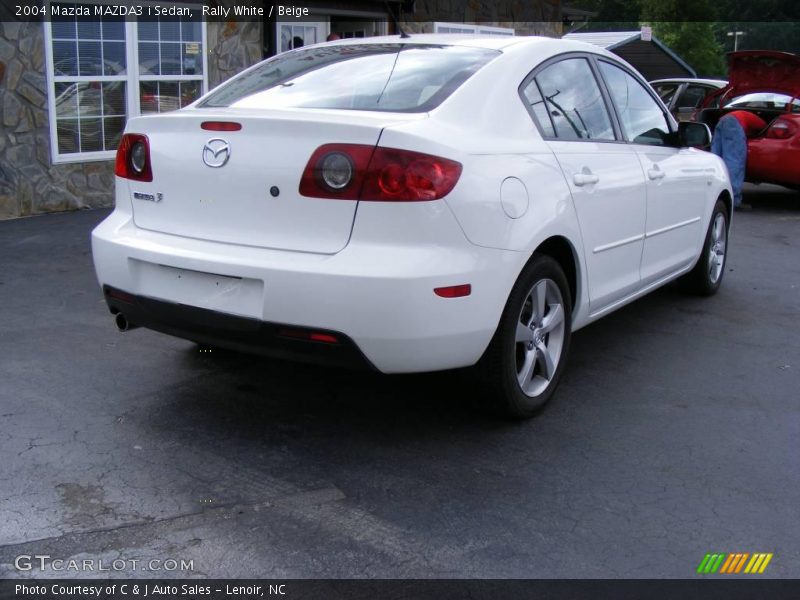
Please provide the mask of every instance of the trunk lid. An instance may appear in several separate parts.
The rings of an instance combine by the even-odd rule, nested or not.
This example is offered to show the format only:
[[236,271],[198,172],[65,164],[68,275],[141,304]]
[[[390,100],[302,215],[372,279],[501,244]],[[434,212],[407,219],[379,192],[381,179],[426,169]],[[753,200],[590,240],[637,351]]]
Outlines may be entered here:
[[[358,201],[317,199],[300,196],[298,190],[303,171],[314,150],[326,143],[350,143],[376,145],[383,128],[397,122],[425,118],[425,114],[376,113],[335,110],[279,109],[271,110],[216,109],[210,110],[189,109],[173,113],[132,119],[125,131],[145,134],[149,137],[153,182],[118,179],[118,185],[127,185],[133,207],[134,221],[139,228],[187,237],[249,246],[328,254],[342,250],[348,244]],[[200,127],[206,120],[241,123],[241,131],[207,131]]]
[[794,97],[800,96],[800,56],[786,52],[753,50],[728,53],[729,84],[719,92],[722,97],[729,98],[756,91],[772,91],[790,95]]

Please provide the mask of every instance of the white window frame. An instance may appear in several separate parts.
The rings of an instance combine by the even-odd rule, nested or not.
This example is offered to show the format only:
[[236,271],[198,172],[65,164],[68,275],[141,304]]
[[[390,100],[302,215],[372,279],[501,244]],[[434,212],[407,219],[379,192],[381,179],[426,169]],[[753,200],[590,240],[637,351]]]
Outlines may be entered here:
[[448,31],[443,33],[473,34],[501,35],[510,36],[515,36],[515,29],[492,26],[460,23],[440,22],[433,22],[433,33],[442,33],[441,29],[448,29],[452,28],[467,31],[451,32]]
[[[48,114],[50,133],[51,164],[63,164],[114,160],[117,150],[111,150],[60,154],[58,150],[58,139],[55,88],[56,83],[64,82],[75,83],[97,81],[126,81],[126,121],[141,114],[139,91],[139,82],[144,81],[198,81],[199,77],[195,75],[146,75],[140,79],[138,53],[138,22],[134,20],[125,20],[125,39],[127,68],[125,74],[110,76],[56,76],[54,68],[53,41],[51,21],[43,21],[46,65],[46,73],[48,89]],[[207,22],[203,19],[201,23],[201,49],[203,70],[200,97],[208,91],[208,69]],[[85,4],[110,4],[106,0],[79,0]],[[196,10],[197,6],[186,5]],[[58,0],[62,2],[70,2],[70,0]]]
[[[360,17],[374,20],[378,24],[379,35],[387,35],[388,31],[387,20],[388,14],[379,12],[358,11],[339,9],[326,9],[324,13],[319,13],[312,10],[309,15],[309,18],[318,18],[319,21],[305,23],[308,25],[320,25],[322,34],[320,40],[316,43],[322,43],[326,41],[327,37],[331,32],[331,24],[330,17],[334,16],[351,17]],[[275,55],[282,53],[280,46],[281,44],[281,25],[291,23],[287,21],[280,21],[276,20],[274,26],[276,45],[276,51]],[[303,20],[299,20],[296,24],[303,24]]]

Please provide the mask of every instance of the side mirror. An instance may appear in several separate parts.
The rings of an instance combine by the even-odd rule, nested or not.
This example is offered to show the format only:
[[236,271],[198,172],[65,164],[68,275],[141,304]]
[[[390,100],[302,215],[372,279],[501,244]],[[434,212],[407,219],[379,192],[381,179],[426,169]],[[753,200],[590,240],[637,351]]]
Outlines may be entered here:
[[706,147],[710,145],[712,136],[710,129],[705,123],[701,123],[689,121],[681,121],[678,125],[678,139],[680,147]]

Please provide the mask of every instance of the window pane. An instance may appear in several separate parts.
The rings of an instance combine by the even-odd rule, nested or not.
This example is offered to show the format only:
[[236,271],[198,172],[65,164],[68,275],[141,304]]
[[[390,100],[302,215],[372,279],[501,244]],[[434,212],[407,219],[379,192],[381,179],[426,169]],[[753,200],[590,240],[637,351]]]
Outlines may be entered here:
[[102,83],[103,111],[104,116],[113,116],[111,115],[126,116],[126,111],[125,82],[119,81]]
[[85,18],[78,20],[77,30],[79,39],[92,40],[101,40],[101,26],[100,21],[96,21],[84,20]]
[[158,40],[159,35],[158,32],[158,22],[142,21],[138,21],[138,38],[141,40]]
[[98,118],[86,119],[80,118],[80,144],[81,152],[90,152],[103,150],[102,128],[102,120]]
[[292,49],[291,42],[292,38],[291,27],[286,25],[281,25],[281,53]]
[[168,43],[166,44],[161,44],[161,75],[182,75],[181,62],[181,44]]
[[188,21],[181,24],[182,30],[182,39],[184,42],[191,41],[201,42],[201,22],[190,22]]
[[54,20],[52,22],[52,37],[55,39],[76,39],[76,24],[75,20],[63,21]]
[[628,140],[638,144],[659,145],[666,145],[668,141],[669,128],[664,114],[659,106],[642,85],[631,75],[619,68],[604,61],[600,61],[600,67],[614,102],[620,119],[623,132]]
[[536,120],[544,134],[545,137],[555,137],[555,132],[544,102],[535,80],[532,80],[524,91],[524,95],[531,109],[534,113]]
[[105,42],[103,45],[103,54],[104,58],[103,65],[104,75],[114,75],[123,74],[126,69],[126,65],[125,42]]
[[79,42],[78,46],[79,56],[79,76],[85,76],[102,75],[101,42]]
[[78,84],[72,83],[55,83],[55,96],[56,116],[58,119],[67,118],[77,118],[78,114],[78,105],[77,101],[78,93]]
[[305,34],[304,41],[305,45],[309,45],[317,43],[317,31],[316,27],[305,27]]
[[104,138],[105,150],[116,150],[119,145],[120,139],[125,126],[125,117],[113,117],[103,119],[104,129]]
[[78,123],[77,119],[63,120],[57,120],[57,132],[58,152],[61,154],[79,152],[79,136]]
[[563,60],[544,69],[536,78],[547,105],[548,112],[552,118],[558,139],[612,140],[615,138],[609,115],[597,82],[587,61],[581,58]]
[[200,44],[196,42],[185,44],[182,45],[183,53],[182,60],[183,74],[188,75],[198,75],[202,74],[202,61],[200,52],[201,48]]
[[139,52],[140,74],[143,75],[149,74],[156,75],[160,75],[159,52],[159,45],[156,43],[139,43]]
[[101,101],[102,97],[101,90],[101,84],[98,82],[82,82],[78,84],[78,98],[79,114],[81,118],[92,116],[101,116],[102,106]]
[[121,20],[106,20],[104,19],[102,24],[103,40],[112,40],[125,41],[125,23]]
[[143,114],[153,113],[158,112],[158,82],[140,82],[140,109]]
[[176,110],[180,107],[180,102],[178,90],[178,82],[163,82],[159,82],[159,92],[158,96],[159,104],[159,112],[166,112]]
[[180,41],[180,24],[178,21],[170,20],[160,20],[160,41]]
[[56,76],[78,76],[77,59],[77,43],[66,41],[53,41],[53,53],[54,71]]
[[187,106],[199,98],[201,94],[201,86],[199,81],[192,81],[188,82],[180,82],[180,93],[181,107]]

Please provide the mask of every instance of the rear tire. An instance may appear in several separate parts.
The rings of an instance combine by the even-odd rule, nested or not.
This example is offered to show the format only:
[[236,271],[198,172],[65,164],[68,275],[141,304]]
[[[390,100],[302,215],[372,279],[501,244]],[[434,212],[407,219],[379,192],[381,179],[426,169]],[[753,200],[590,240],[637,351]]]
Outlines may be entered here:
[[710,296],[717,292],[721,284],[724,274],[727,256],[727,245],[730,219],[727,207],[723,200],[718,200],[712,213],[704,244],[699,259],[693,270],[682,278],[685,289],[690,293],[702,296]]
[[530,418],[539,412],[551,398],[559,383],[566,363],[571,337],[571,320],[572,304],[568,283],[561,266],[549,256],[535,254],[514,285],[504,310],[497,330],[478,367],[492,407],[503,416],[519,419]]

